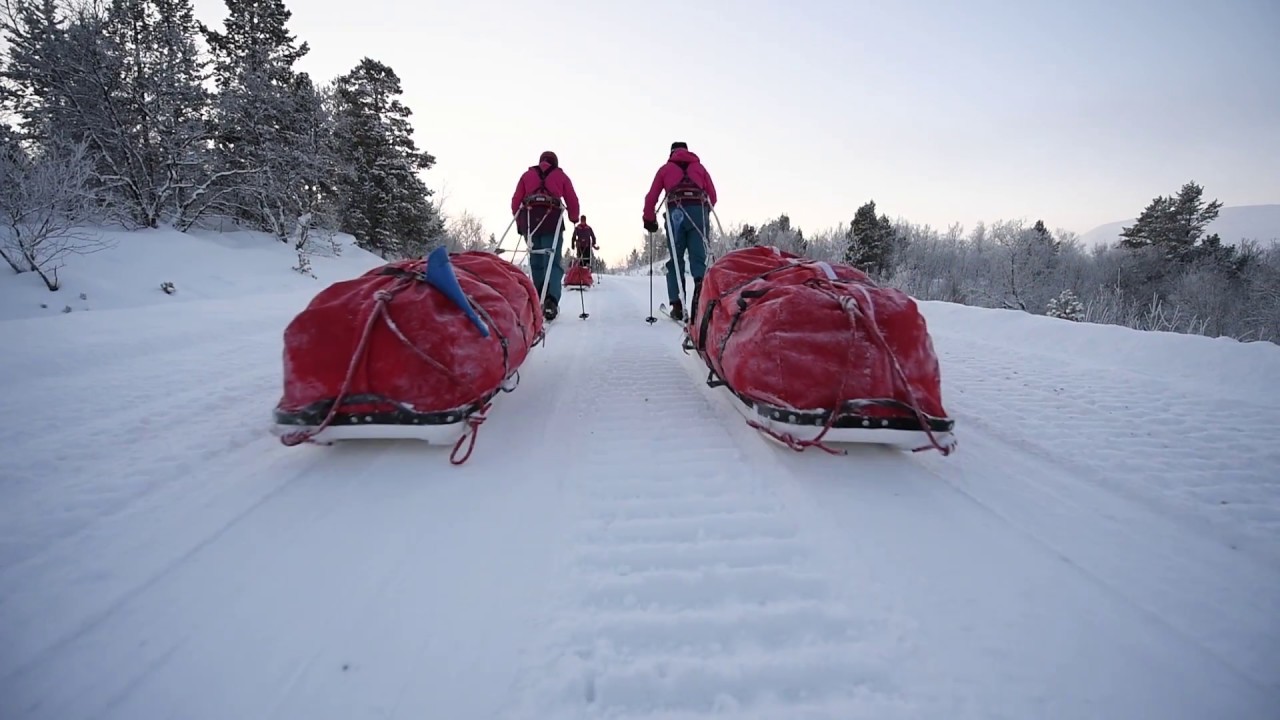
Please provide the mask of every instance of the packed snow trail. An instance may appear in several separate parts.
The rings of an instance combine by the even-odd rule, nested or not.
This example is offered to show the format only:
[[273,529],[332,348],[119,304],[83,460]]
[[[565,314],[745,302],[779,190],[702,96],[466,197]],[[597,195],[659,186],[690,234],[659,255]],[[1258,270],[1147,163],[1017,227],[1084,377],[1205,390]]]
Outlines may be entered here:
[[[681,356],[675,324],[663,322],[653,329],[597,329],[595,381],[579,383],[580,423],[595,430],[574,453],[581,463],[566,471],[584,505],[578,511],[582,549],[561,584],[583,590],[562,608],[560,633],[547,651],[558,676],[537,665],[538,695],[515,716],[640,716],[683,717],[736,711],[756,717],[1090,717],[1102,708],[1118,717],[1134,717],[1160,706],[1167,717],[1265,717],[1276,704],[1277,587],[1275,566],[1235,556],[1226,545],[1182,533],[1149,509],[1084,488],[1075,508],[1043,490],[1065,473],[1011,446],[990,446],[979,429],[965,460],[866,448],[841,458],[815,452],[799,455],[767,443],[726,408],[727,393],[698,387],[706,371]],[[975,471],[997,492],[973,493],[949,483]],[[990,367],[970,367],[958,381],[959,390],[990,376]],[[624,286],[643,317],[644,284]],[[651,447],[643,464],[617,461]],[[1007,350],[992,348],[988,363],[1007,362]],[[992,507],[1028,512],[1028,518],[1004,517]],[[1066,522],[1075,535],[1071,544],[1056,536]],[[636,428],[621,441],[607,439],[617,428]],[[1259,478],[1280,464],[1264,456]]]
[[[561,317],[521,370],[521,386],[497,401],[468,464],[453,468],[442,452],[403,442],[286,448],[264,433],[279,390],[280,333],[308,297],[222,301],[4,323],[0,329],[44,355],[4,354],[0,411],[28,421],[7,427],[0,468],[0,718],[640,717],[917,718],[1273,717],[1280,704],[1280,565],[1275,554],[1280,461],[1266,431],[1280,422],[1280,403],[1237,397],[1215,404],[1189,387],[1085,366],[1048,347],[1039,356],[973,337],[970,316],[940,308],[930,317],[961,449],[949,458],[865,448],[842,458],[780,449],[744,425],[678,347],[678,328],[667,319],[648,327],[648,279],[610,277],[585,295],[589,320],[578,320],[576,294],[567,291]],[[1195,480],[1216,478],[1238,509],[1209,502]],[[1175,433],[1179,422],[1205,415],[1224,435]],[[1182,461],[1127,454],[1182,440]],[[1157,410],[1162,420],[1136,439],[1118,432]],[[1204,509],[1230,508],[1221,521]]]
[[[892,618],[870,613],[839,593],[803,536],[802,525],[769,490],[770,477],[752,470],[748,456],[672,354],[673,325],[648,329],[634,310],[594,328],[589,368],[570,389],[580,413],[566,421],[572,434],[562,463],[569,507],[575,511],[572,544],[559,585],[572,589],[556,617],[549,654],[532,668],[537,680],[516,717],[572,717],[593,712],[614,716],[691,717],[740,709],[775,717],[849,717],[866,712],[878,717],[894,716],[904,697],[883,665],[901,653]],[[615,301],[609,310],[631,309]]]
[[[238,319],[191,307],[151,312],[105,312],[68,317],[56,335],[69,340],[54,357],[77,351],[80,371],[36,378],[1,397],[2,409],[34,416],[31,423],[8,430],[4,466],[3,564],[0,568],[0,718],[278,717],[351,717],[392,713],[402,703],[408,716],[447,697],[453,717],[487,717],[494,687],[508,685],[522,631],[536,622],[545,566],[552,561],[558,509],[555,473],[540,470],[560,462],[555,426],[539,418],[555,407],[560,368],[554,362],[527,363],[519,392],[501,398],[470,464],[450,467],[445,454],[395,442],[287,449],[265,432],[280,386],[280,338],[284,325],[307,299],[266,310],[242,300]],[[117,331],[93,336],[105,346],[132,334],[137,345],[169,350],[96,367],[96,348],[75,343],[77,325],[111,322]],[[183,346],[193,313],[210,312],[203,328],[224,345]],[[173,317],[170,322],[138,323],[137,314]],[[35,332],[41,326],[23,322],[8,329]],[[556,347],[570,359],[575,349],[564,342]],[[506,399],[527,403],[505,412]]]

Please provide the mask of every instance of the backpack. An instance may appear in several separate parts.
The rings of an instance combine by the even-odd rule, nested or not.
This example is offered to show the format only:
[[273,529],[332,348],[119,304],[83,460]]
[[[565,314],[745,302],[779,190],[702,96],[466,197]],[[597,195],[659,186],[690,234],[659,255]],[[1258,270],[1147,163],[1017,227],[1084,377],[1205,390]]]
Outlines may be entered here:
[[559,199],[552,194],[546,186],[546,178],[558,168],[554,167],[544,173],[539,165],[529,167],[536,172],[539,178],[539,185],[533,192],[525,196],[522,202],[525,207],[532,208],[560,208]]
[[688,173],[689,161],[672,161],[682,171],[682,179],[667,192],[668,201],[685,204],[695,201],[703,202],[705,198],[705,191],[692,180]]

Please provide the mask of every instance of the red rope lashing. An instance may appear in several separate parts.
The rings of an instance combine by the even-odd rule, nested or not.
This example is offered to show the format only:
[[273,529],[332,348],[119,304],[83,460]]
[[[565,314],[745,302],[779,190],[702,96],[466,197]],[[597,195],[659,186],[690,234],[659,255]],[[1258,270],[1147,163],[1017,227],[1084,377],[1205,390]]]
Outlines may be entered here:
[[379,290],[374,295],[375,304],[371,311],[359,342],[353,354],[343,383],[328,413],[320,425],[313,429],[288,433],[281,436],[281,442],[287,446],[295,446],[310,440],[329,426],[338,411],[344,397],[348,393],[355,374],[364,356],[375,322],[398,288],[390,290]]
[[465,385],[461,379],[447,367],[432,358],[408,339],[393,320],[388,309],[383,305],[381,312],[389,328],[395,336],[419,358],[446,376],[457,385],[461,386]]
[[[799,440],[789,433],[785,434],[779,434],[771,429],[762,427],[749,420],[748,424],[783,442],[794,451],[801,452],[810,447],[815,447],[833,455],[848,455],[848,450],[835,450],[821,441],[833,427],[838,418],[841,405],[837,399],[837,406],[831,410],[821,431],[813,438],[809,440]],[[844,390],[848,380],[847,375],[842,375],[840,385],[836,394],[837,398],[844,398]],[[856,328],[856,318],[851,320]]]
[[[389,289],[376,291],[373,297],[375,302],[348,367],[347,374],[337,395],[324,420],[314,429],[290,432],[281,436],[281,442],[287,446],[294,446],[310,441],[330,425],[349,390],[357,369],[366,354],[373,327],[381,317],[395,336],[418,357],[444,374],[459,385],[464,384],[457,375],[413,344],[400,329],[391,316],[387,307],[394,295],[405,287],[409,281],[403,280]],[[467,425],[467,430],[457,441],[450,455],[450,462],[455,465],[463,464],[468,460],[474,449],[479,427],[484,422],[491,403],[487,403],[480,410],[467,417],[463,422]],[[460,459],[458,453],[467,439],[471,440]]]
[[[459,437],[450,455],[450,464],[460,465],[466,462],[471,455],[475,445],[479,427],[487,418],[487,411],[491,408],[491,401],[477,412],[468,417],[465,421],[469,430]],[[459,459],[457,455],[464,442],[470,440],[467,446],[465,454]]]
[[[901,366],[879,329],[872,315],[861,308],[852,297],[837,293],[833,290],[834,282],[824,279],[816,279],[806,284],[824,291],[836,300],[849,316],[855,328],[860,320],[877,346],[889,358],[895,379],[910,399],[908,404],[931,444],[913,449],[913,453],[935,448],[945,456],[949,455],[953,448],[939,443],[928,423],[928,418],[920,408],[920,403]],[[802,451],[809,447],[816,447],[834,455],[845,455],[848,451],[838,451],[822,443],[822,439],[833,426],[838,417],[840,408],[836,407],[830,414],[820,433],[811,440],[798,440],[793,435],[780,433],[749,419],[747,425],[776,439],[795,451]],[[841,397],[846,378],[842,378]],[[869,302],[865,289],[859,288]]]
[[[863,311],[850,296],[839,296],[841,305],[856,318],[862,318],[872,338],[889,359],[898,381],[909,398],[909,406],[930,442],[930,446],[923,446],[912,450],[916,452],[932,448],[937,450],[944,456],[949,455],[952,449],[939,443],[928,423],[928,418],[920,408],[920,403],[903,370],[896,356],[888,345],[871,315]],[[865,289],[859,288],[865,296]]]

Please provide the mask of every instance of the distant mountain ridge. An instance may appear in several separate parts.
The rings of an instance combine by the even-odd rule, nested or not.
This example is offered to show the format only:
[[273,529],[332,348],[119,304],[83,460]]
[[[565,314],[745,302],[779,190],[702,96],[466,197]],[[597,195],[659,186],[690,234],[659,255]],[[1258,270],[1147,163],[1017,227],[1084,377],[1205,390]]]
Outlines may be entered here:
[[[1224,244],[1237,244],[1243,239],[1259,241],[1264,244],[1274,241],[1280,242],[1280,204],[1222,207],[1217,219],[1207,227],[1207,234],[1217,233]],[[1102,244],[1111,244],[1119,240],[1122,229],[1134,223],[1136,218],[1108,223],[1094,228],[1081,235],[1081,241],[1087,247]]]

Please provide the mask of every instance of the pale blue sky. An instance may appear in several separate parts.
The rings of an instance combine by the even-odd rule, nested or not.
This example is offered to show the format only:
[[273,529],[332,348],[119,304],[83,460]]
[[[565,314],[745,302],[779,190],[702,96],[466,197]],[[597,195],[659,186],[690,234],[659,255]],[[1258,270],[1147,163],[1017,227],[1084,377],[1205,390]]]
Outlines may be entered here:
[[[858,206],[871,197],[886,214],[936,226],[1023,217],[1083,233],[1098,224],[1133,216],[1151,199],[1194,179],[1227,205],[1280,203],[1280,4],[1272,0],[1171,1],[1081,0],[1051,4],[1009,0],[846,2],[731,0],[629,3],[604,0],[421,2],[410,0],[287,0],[293,33],[312,47],[300,67],[325,82],[369,56],[391,65],[402,79],[419,143],[440,160],[423,178],[445,197],[445,212],[469,210],[499,234],[510,220],[509,199],[518,176],[545,148],[556,151],[575,185],[607,259],[616,260],[642,241],[642,199],[672,140],[685,140],[710,169],[720,193],[719,216],[726,226],[787,214],[810,231],[847,223]],[[217,24],[226,12],[222,0],[194,0],[200,20]]]

